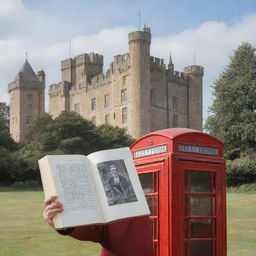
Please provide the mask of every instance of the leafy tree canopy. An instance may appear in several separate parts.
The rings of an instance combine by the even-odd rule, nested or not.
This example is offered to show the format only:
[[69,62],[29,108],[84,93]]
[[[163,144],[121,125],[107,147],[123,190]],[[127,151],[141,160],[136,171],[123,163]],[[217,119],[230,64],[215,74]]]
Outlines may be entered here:
[[0,147],[6,148],[9,151],[13,151],[17,149],[17,145],[11,137],[9,131],[9,106],[4,103],[0,102]]
[[238,48],[230,59],[230,62],[227,66],[224,71],[215,82],[213,86],[215,98],[211,107],[210,108],[211,116],[208,117],[205,127],[211,134],[217,137],[225,143],[225,150],[227,158],[232,159],[239,157],[241,154],[245,154],[249,155],[255,152],[256,146],[256,60],[255,49],[248,43],[243,43]]
[[1,120],[5,120],[7,121],[9,120],[10,112],[9,114],[10,109],[8,105],[6,103],[2,102],[0,102],[0,118]]
[[16,181],[36,180],[39,181],[40,177],[38,170],[38,160],[47,154],[81,154],[88,155],[88,154],[99,150],[119,147],[128,146],[134,141],[130,136],[126,134],[126,130],[108,125],[103,125],[97,128],[91,121],[83,119],[81,116],[74,112],[63,112],[60,116],[53,120],[49,114],[45,114],[33,121],[29,128],[29,132],[26,143],[19,150],[16,144],[9,135],[9,129],[6,124],[4,117],[4,115],[0,115],[0,184],[10,184]]
[[47,154],[82,154],[86,155],[99,150],[128,146],[134,141],[130,136],[126,134],[126,130],[108,125],[104,125],[97,127],[90,121],[82,118],[80,115],[74,112],[63,112],[60,116],[53,120],[49,114],[45,114],[33,122],[30,127],[30,131],[27,137],[27,142],[20,152],[26,159],[32,169],[38,169],[37,160]]

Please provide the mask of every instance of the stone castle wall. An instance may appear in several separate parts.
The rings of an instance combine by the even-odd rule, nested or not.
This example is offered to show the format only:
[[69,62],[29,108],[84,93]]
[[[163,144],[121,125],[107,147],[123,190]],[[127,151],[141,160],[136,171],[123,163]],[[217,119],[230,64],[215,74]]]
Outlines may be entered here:
[[[187,127],[202,130],[202,86],[203,68],[199,66],[190,66],[185,68],[183,72],[174,71],[173,65],[166,66],[164,60],[156,57],[150,56],[150,48],[151,38],[150,31],[147,27],[144,31],[137,31],[129,34],[128,42],[129,44],[129,52],[125,54],[115,56],[108,70],[104,74],[102,70],[103,64],[103,56],[93,53],[80,55],[72,59],[65,60],[61,62],[62,77],[62,82],[50,86],[49,93],[49,112],[55,119],[63,110],[70,111],[76,111],[84,117],[93,121],[98,125],[108,123],[126,128],[133,137],[138,138],[147,133],[152,131],[169,127]],[[92,109],[93,99],[96,103],[95,109]],[[105,105],[106,97],[108,97],[108,106]],[[125,99],[122,99],[122,95],[125,90]]]

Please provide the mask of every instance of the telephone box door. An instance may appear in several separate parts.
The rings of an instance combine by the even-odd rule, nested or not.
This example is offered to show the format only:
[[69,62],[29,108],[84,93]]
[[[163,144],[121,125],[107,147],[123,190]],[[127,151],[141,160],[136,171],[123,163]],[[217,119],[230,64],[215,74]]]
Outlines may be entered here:
[[[225,195],[224,186],[225,179],[223,170],[223,166],[216,164],[211,164],[180,161],[177,169],[180,182],[181,182],[180,187],[183,187],[182,192],[179,196],[181,204],[178,206],[178,210],[183,208],[183,219],[179,218],[173,221],[179,222],[179,227],[184,227],[183,235],[181,235],[183,241],[180,241],[179,248],[184,248],[184,256],[219,256],[226,255],[225,240],[225,234],[226,232],[224,222],[225,224]],[[178,215],[177,214],[173,214],[174,218]]]

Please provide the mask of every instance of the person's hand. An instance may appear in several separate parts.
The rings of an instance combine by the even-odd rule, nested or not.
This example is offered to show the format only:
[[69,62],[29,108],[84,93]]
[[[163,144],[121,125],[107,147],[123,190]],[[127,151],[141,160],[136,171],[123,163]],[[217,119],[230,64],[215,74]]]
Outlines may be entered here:
[[63,204],[58,201],[56,201],[57,197],[58,196],[51,196],[50,198],[44,201],[44,208],[43,217],[46,222],[52,227],[54,227],[53,219],[51,219],[59,213],[63,211]]

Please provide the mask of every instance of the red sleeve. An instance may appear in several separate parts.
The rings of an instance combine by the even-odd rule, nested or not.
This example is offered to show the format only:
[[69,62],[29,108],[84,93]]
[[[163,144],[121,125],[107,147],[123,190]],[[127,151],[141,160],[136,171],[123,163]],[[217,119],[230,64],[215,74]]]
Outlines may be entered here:
[[102,227],[101,225],[98,225],[94,226],[84,226],[76,227],[70,230],[70,232],[64,233],[66,232],[58,231],[58,232],[63,235],[68,235],[76,239],[84,241],[89,241],[101,243],[102,237]]

